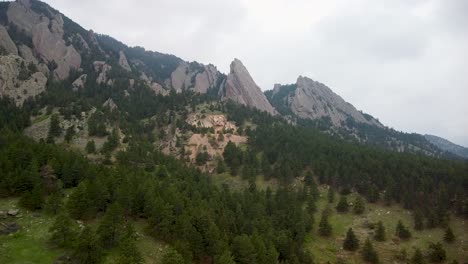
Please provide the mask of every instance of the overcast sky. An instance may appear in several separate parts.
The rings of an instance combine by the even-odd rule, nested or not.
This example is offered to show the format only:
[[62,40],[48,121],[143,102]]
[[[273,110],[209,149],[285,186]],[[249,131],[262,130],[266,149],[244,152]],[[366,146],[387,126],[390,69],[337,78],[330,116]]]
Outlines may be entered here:
[[299,75],[304,75],[328,85],[333,90],[357,108],[378,118],[387,126],[407,132],[428,133],[441,136],[468,147],[468,0],[230,0],[115,0],[111,1],[81,0],[45,0],[51,5],[87,29],[110,35],[131,46],[142,46],[148,49],[177,55],[184,60],[215,64],[221,72],[228,72],[230,63],[234,57],[242,60],[259,86],[264,90],[271,89],[275,83],[294,83]]

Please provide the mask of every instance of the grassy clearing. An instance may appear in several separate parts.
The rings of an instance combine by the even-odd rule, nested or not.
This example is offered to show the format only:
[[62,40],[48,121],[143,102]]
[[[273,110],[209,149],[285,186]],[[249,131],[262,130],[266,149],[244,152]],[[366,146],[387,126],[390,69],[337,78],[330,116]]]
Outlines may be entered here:
[[[444,228],[427,229],[422,231],[415,231],[413,228],[413,217],[411,212],[396,205],[388,206],[381,204],[366,204],[366,210],[364,214],[360,215],[356,215],[352,213],[340,214],[334,210],[337,201],[333,204],[328,204],[326,196],[326,190],[321,187],[321,196],[317,204],[319,212],[328,206],[332,207],[334,212],[330,218],[330,222],[333,227],[333,235],[329,238],[324,238],[317,235],[317,227],[320,217],[320,213],[317,213],[315,218],[316,222],[315,229],[306,239],[306,247],[314,256],[317,263],[335,262],[338,257],[347,261],[347,263],[363,263],[359,252],[351,253],[343,250],[342,245],[346,231],[351,227],[360,240],[362,244],[367,237],[372,237],[374,231],[368,228],[368,223],[375,223],[382,221],[386,229],[387,241],[383,242],[373,241],[374,247],[378,252],[381,263],[399,263],[395,256],[404,248],[410,258],[416,248],[420,248],[425,253],[430,242],[442,242],[447,254],[447,258],[450,262],[455,259],[460,263],[464,263],[468,258],[468,235],[466,223],[460,218],[452,217],[450,225],[458,239],[452,244],[443,243]],[[400,219],[412,231],[412,238],[407,241],[401,241],[394,236],[396,224]],[[353,202],[357,194],[352,194],[348,196],[348,202]]]
[[[13,234],[7,235],[0,235],[0,263],[23,264],[35,263],[40,264],[44,263],[51,264],[62,252],[61,250],[52,248],[49,246],[47,242],[49,238],[48,230],[53,222],[53,217],[48,216],[40,212],[30,212],[22,209],[20,211],[20,215],[17,219],[17,223],[21,226],[21,230]],[[17,208],[18,199],[14,198],[7,199],[0,199],[0,210]]]
[[[65,253],[62,249],[54,248],[48,244],[49,236],[49,229],[55,218],[46,214],[42,211],[34,212],[30,212],[20,208],[20,217],[16,218],[9,218],[9,220],[14,219],[21,227],[20,231],[9,235],[0,235],[0,263],[19,264],[49,264],[54,262],[57,258]],[[136,220],[134,225],[138,235],[137,246],[146,263],[159,263],[166,251],[168,246],[145,233],[146,222],[143,220]],[[5,199],[0,199],[0,210],[14,209],[17,208],[18,198],[9,198]],[[117,251],[109,251],[104,263],[116,263],[117,255]],[[99,223],[99,218],[98,218],[86,224],[96,227]]]
[[[220,174],[214,174],[210,175],[213,183],[219,187],[225,184],[229,186],[233,190],[240,190],[249,187],[249,183],[245,180],[239,175],[233,176],[228,173],[222,173]],[[256,178],[256,185],[257,189],[261,190],[265,190],[269,187],[273,190],[277,189],[278,183],[275,179],[270,180],[266,181],[262,175],[258,175]]]

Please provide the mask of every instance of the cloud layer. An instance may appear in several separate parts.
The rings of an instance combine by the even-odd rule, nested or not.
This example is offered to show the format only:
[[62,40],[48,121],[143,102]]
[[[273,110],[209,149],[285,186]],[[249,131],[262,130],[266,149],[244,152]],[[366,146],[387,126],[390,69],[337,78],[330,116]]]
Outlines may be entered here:
[[110,35],[128,44],[177,55],[183,59],[216,64],[221,71],[227,72],[231,60],[236,56],[242,60],[263,90],[271,89],[274,83],[294,83],[298,75],[306,75],[330,86],[333,90],[358,108],[379,118],[385,124],[401,131],[436,134],[468,147],[468,15],[468,1],[462,0],[332,0],[209,0],[187,1],[177,0],[101,1],[47,0],[47,2],[86,28]]

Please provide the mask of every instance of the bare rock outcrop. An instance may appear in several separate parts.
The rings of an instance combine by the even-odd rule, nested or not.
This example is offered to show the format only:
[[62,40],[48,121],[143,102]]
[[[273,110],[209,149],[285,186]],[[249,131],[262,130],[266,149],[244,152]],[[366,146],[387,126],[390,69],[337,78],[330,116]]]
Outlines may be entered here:
[[94,70],[99,73],[98,78],[97,76],[96,82],[97,84],[101,84],[105,83],[109,84],[109,83],[108,76],[107,77],[108,72],[112,69],[112,66],[108,65],[105,61],[94,61],[93,64]]
[[110,110],[114,110],[118,108],[116,104],[113,100],[114,99],[110,98],[108,99],[104,102],[102,106],[104,107],[108,107]]
[[0,25],[0,48],[3,48],[6,53],[9,54],[18,55],[18,51],[16,46],[12,39],[10,37],[5,27],[4,27]]
[[72,88],[75,92],[76,91],[80,89],[85,87],[84,86],[86,82],[87,78],[87,74],[82,74],[80,77],[75,80],[72,84]]
[[62,80],[68,77],[70,69],[74,68],[77,69],[81,66],[81,56],[72,45],[67,46],[63,38],[64,32],[63,26],[64,22],[61,14],[48,11],[51,18],[36,13],[31,9],[29,0],[23,0],[10,3],[7,13],[9,22],[14,24],[18,29],[22,31],[28,36],[32,38],[33,47],[36,53],[43,59],[48,62],[55,62],[56,66],[54,70],[55,76]]
[[22,105],[25,99],[35,96],[45,91],[45,88],[47,80],[46,76],[41,72],[30,72],[25,61],[21,57],[14,55],[10,55],[6,56],[0,56],[0,96],[7,96],[12,98],[16,101],[17,105]]
[[292,112],[298,116],[305,119],[318,119],[324,117],[329,117],[333,125],[340,126],[350,117],[354,119],[357,122],[380,126],[381,125],[376,119],[364,116],[362,112],[358,111],[354,106],[344,100],[338,95],[333,92],[330,88],[321,83],[306,77],[299,76],[296,83],[296,88],[288,98],[288,104]]
[[180,92],[183,90],[191,90],[195,92],[201,93],[205,93],[211,88],[215,87],[217,80],[218,76],[218,72],[216,68],[212,65],[207,65],[207,66],[194,62],[190,63],[182,62],[171,75],[170,85],[176,92]]
[[119,65],[125,70],[130,72],[131,70],[130,66],[124,52],[122,51],[120,51],[119,54]]
[[255,108],[260,110],[265,111],[273,115],[277,113],[260,89],[257,84],[256,84],[247,70],[240,60],[236,59],[230,64],[230,72],[227,78],[224,88],[219,91],[223,99],[230,99],[241,104]]

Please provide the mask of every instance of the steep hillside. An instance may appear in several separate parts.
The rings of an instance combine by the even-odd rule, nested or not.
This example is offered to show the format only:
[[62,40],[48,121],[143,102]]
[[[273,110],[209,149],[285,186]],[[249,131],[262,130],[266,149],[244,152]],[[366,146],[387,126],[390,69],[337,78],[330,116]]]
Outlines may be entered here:
[[399,132],[386,127],[377,119],[370,115],[357,110],[353,105],[347,102],[325,85],[306,77],[299,76],[295,84],[285,85],[276,84],[274,89],[264,92],[271,103],[282,115],[287,117],[291,121],[298,124],[306,126],[314,126],[325,132],[348,140],[380,146],[384,148],[400,152],[407,152],[422,153],[426,155],[438,156],[443,154],[441,150],[426,140],[422,135]]
[[468,159],[468,148],[458,145],[438,136],[430,135],[427,134],[423,136],[433,144],[438,147],[444,151],[446,151],[463,158]]

